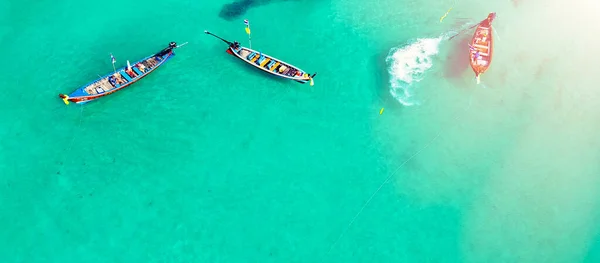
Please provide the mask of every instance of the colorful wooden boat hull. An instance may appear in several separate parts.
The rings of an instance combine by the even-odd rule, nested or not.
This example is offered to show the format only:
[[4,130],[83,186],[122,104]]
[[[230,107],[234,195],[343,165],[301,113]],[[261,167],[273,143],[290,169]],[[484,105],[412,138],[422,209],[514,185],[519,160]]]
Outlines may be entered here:
[[126,66],[119,68],[114,72],[110,73],[84,85],[67,95],[63,94],[59,94],[59,97],[67,104],[71,102],[82,104],[107,96],[132,85],[134,83],[140,80],[154,71],[172,58],[175,54],[172,50],[177,47],[176,42],[171,42],[168,47],[154,54],[133,63],[131,70],[128,70],[128,66]]
[[480,75],[487,71],[492,61],[493,51],[493,32],[492,23],[497,13],[490,13],[486,19],[479,23],[471,40],[469,47],[470,50],[469,55],[469,61],[472,69],[477,79],[478,85],[480,81]]
[[281,60],[255,50],[241,46],[234,42],[226,51],[226,52],[247,63],[263,71],[276,76],[296,81],[303,84],[312,80],[316,73],[312,75],[312,76],[299,68],[289,63],[287,63]]
[[[297,67],[273,57],[251,49],[249,48],[243,47],[237,42],[232,42],[224,39],[206,30],[205,29],[204,33],[212,36],[228,44],[228,48],[226,52],[251,65],[263,71],[276,76],[296,81],[302,83],[310,82],[310,85],[313,86],[316,73],[310,75],[304,71]],[[247,31],[249,33],[248,28]]]

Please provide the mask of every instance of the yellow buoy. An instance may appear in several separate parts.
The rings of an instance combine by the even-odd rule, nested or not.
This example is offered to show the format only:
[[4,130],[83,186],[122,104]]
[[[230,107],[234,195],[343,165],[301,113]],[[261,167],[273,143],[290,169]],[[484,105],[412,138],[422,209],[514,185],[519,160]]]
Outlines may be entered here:
[[385,108],[381,108],[380,112],[378,113],[381,115],[383,113],[384,109]]
[[68,105],[69,105],[69,99],[68,101],[69,97],[66,95],[60,95],[60,96],[65,104]]
[[450,8],[440,19],[440,24],[443,20],[449,13],[453,8]]

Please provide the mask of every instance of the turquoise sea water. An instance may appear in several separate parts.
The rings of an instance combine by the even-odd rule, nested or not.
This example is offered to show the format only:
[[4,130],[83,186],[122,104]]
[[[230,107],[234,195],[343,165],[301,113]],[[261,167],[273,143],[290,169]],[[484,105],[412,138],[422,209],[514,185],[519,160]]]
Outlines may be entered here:
[[[594,43],[598,22],[593,14],[600,6],[594,1],[474,1],[405,1],[309,0],[269,2],[250,8],[244,15],[228,20],[218,16],[225,2],[161,1],[101,2],[0,1],[0,43],[5,53],[0,69],[0,113],[0,260],[8,262],[600,262],[600,147],[598,113],[597,69],[585,64],[600,53],[582,43]],[[115,55],[118,67],[160,50],[171,41],[190,43],[175,51],[177,55],[157,71],[124,91],[85,105],[64,105],[56,94],[67,93],[112,69],[109,53]],[[318,74],[313,87],[270,77],[225,54],[225,44],[202,33],[206,29],[225,38],[248,44],[242,19],[251,20],[252,47]],[[463,55],[471,30],[449,41],[448,37],[480,20],[493,11],[497,12],[494,62],[477,87]],[[452,6],[452,10],[441,24],[438,19]]]

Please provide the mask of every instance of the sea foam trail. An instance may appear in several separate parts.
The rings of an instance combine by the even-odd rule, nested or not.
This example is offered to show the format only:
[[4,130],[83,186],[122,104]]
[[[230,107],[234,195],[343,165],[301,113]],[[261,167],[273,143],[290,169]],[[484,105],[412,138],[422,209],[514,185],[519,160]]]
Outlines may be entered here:
[[388,71],[390,75],[390,94],[405,106],[411,106],[419,103],[414,97],[416,84],[422,80],[426,71],[433,66],[432,58],[439,53],[439,47],[442,37],[436,38],[421,38],[411,41],[412,43],[402,47],[396,47],[391,49],[385,62],[389,65]]
[[[419,38],[410,40],[406,45],[392,48],[389,53],[386,59],[390,76],[390,94],[403,105],[408,106],[418,105],[419,103],[415,96],[418,89],[418,83],[424,78],[425,74],[433,65],[433,57],[439,53],[440,43],[457,34],[455,30],[443,34],[436,38]],[[462,26],[459,32],[473,24],[469,23]]]

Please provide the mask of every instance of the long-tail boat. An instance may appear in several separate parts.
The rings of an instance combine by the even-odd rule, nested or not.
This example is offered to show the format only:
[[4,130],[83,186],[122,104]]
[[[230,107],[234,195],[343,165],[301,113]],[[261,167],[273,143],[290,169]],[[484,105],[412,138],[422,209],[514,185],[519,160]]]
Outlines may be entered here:
[[296,81],[300,83],[305,83],[310,82],[311,87],[314,83],[313,79],[316,75],[316,73],[311,75],[291,64],[258,51],[242,46],[237,42],[230,42],[205,30],[204,32],[223,41],[229,45],[226,52],[251,65],[263,71],[276,76]]
[[167,47],[156,53],[133,63],[133,67],[127,60],[127,66],[117,69],[114,68],[115,58],[111,55],[114,72],[101,77],[89,83],[84,85],[67,95],[63,94],[59,94],[59,96],[67,106],[71,102],[79,104],[83,104],[100,98],[116,92],[125,88],[136,82],[151,73],[173,57],[175,54],[172,50],[188,43],[179,46],[174,42],[170,42]]
[[480,75],[484,73],[489,67],[492,61],[493,49],[493,34],[492,21],[496,18],[496,14],[497,13],[493,12],[488,15],[486,19],[482,21],[478,24],[469,46],[470,50],[469,55],[469,59],[471,67],[475,74],[478,85],[480,82]]

